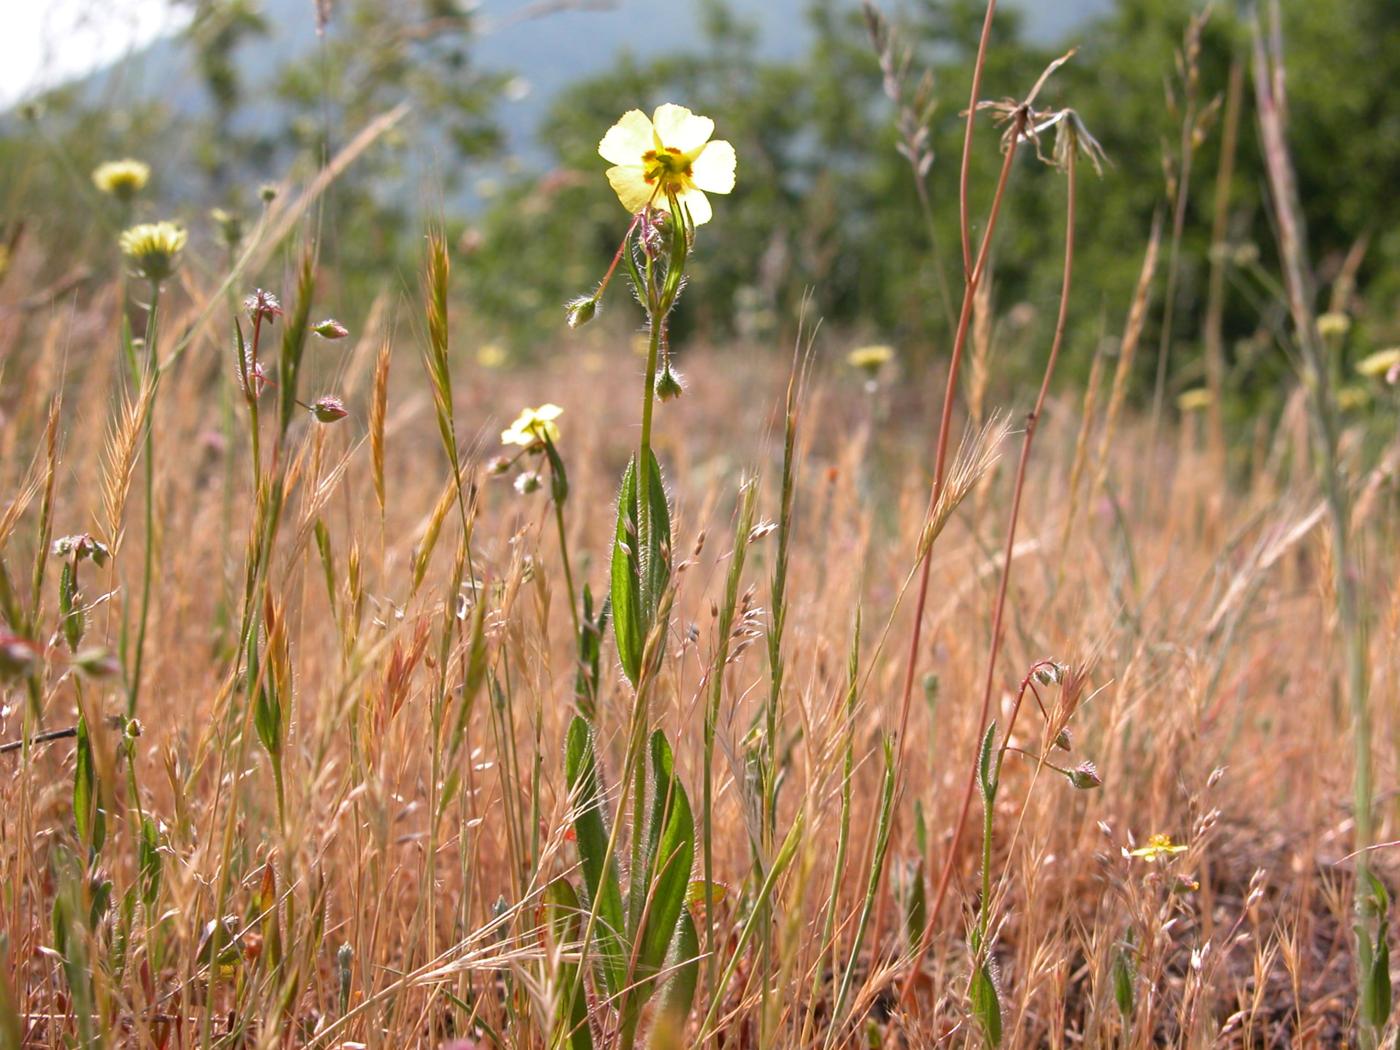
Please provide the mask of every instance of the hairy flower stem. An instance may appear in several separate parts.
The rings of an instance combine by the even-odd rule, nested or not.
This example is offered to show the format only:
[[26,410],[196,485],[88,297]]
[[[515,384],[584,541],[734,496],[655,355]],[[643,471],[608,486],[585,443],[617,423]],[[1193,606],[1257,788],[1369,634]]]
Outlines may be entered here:
[[[975,286],[976,271],[973,266],[971,252],[971,228],[969,212],[969,187],[971,149],[975,124],[975,114],[980,92],[980,85],[996,7],[996,0],[988,0],[972,74],[959,177],[960,232],[965,282],[969,287]],[[965,300],[964,311],[968,307]]]
[[145,374],[151,386],[151,395],[146,417],[143,452],[145,481],[144,502],[145,537],[142,591],[126,712],[128,719],[135,717],[142,680],[144,657],[154,565],[155,536],[154,519],[154,439],[155,395],[161,372],[156,350],[160,284],[153,280],[150,285],[151,297],[147,317],[145,340],[146,359]]
[[578,602],[568,549],[567,538],[562,505],[558,500],[552,500],[554,507],[554,516],[558,535],[562,567],[566,585],[569,609],[574,633],[575,645],[579,644],[581,637],[581,626],[578,613]]
[[[1072,149],[1068,152],[1065,251],[1059,309],[1051,348],[1034,408],[1027,418],[1014,486],[993,620],[993,626],[978,727],[979,739],[987,724],[995,680],[995,670],[1002,640],[1005,606],[1014,551],[1015,538],[1032,444],[1062,344],[1066,322],[1073,266],[1075,206],[1075,175],[1076,151]],[[941,874],[933,905],[930,910],[930,923],[947,891],[959,844],[976,785],[977,763],[976,758],[970,765],[960,812]],[[991,815],[989,811],[985,830],[984,853],[984,911],[989,890],[985,868],[989,863]],[[984,936],[986,917],[984,913],[981,930]]]
[[[951,430],[952,410],[958,375],[968,336],[976,291],[984,273],[1014,157],[1014,147],[1006,152],[977,259],[967,279],[947,377],[935,455],[935,466],[928,511],[931,515],[941,496],[944,484]],[[902,782],[908,722],[930,578],[931,558],[929,551],[922,551],[919,587],[914,614],[912,634],[903,681],[896,765],[897,778]],[[936,896],[928,915],[916,958],[926,952],[941,902],[947,888],[945,878],[942,892]],[[1023,111],[1013,117],[1013,133],[1018,139],[1027,119]],[[917,967],[913,967],[904,986],[903,997],[911,992]]]

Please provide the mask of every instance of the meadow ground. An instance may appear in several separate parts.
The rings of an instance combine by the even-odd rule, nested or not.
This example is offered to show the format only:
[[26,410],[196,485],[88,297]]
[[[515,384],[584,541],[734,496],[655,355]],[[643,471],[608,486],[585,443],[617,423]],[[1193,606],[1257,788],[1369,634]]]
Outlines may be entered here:
[[[163,386],[156,426],[158,569],[131,772],[119,751],[124,689],[98,678],[82,691],[107,838],[81,881],[54,854],[83,855],[73,824],[75,748],[68,738],[3,756],[3,873],[10,1000],[31,1045],[58,1045],[78,1008],[55,943],[55,897],[88,908],[95,881],[111,880],[114,914],[66,935],[91,975],[93,1023],[115,1040],[191,1045],[201,1021],[247,1038],[428,1044],[465,1031],[496,1032],[511,1046],[541,1040],[559,961],[538,928],[542,884],[575,868],[562,758],[576,671],[550,486],[528,495],[480,470],[517,405],[554,401],[571,490],[562,512],[576,582],[605,590],[615,484],[634,441],[638,359],[623,342],[577,337],[536,370],[494,371],[468,360],[453,379],[475,500],[471,547],[478,591],[454,583],[461,530],[420,354],[376,323],[351,340],[308,348],[307,372],[337,379],[353,412],[347,424],[294,423],[287,452],[296,465],[266,601],[286,656],[285,814],[279,819],[271,761],[229,676],[243,543],[254,517],[247,447],[223,432],[206,383],[230,363],[216,352],[187,357]],[[1299,1046],[1336,1039],[1351,1011],[1349,735],[1332,680],[1336,656],[1320,510],[1308,476],[1302,411],[1236,442],[1249,455],[1218,462],[1195,415],[1151,446],[1147,422],[1127,412],[1106,428],[1107,390],[1051,401],[1016,547],[993,713],[1005,723],[1021,676],[1047,658],[1085,675],[1063,768],[1094,761],[1103,786],[1083,791],[1039,762],[1046,724],[1037,711],[1021,717],[995,806],[992,913],[1005,1029],[1011,1045],[1170,1041]],[[804,821],[795,856],[774,891],[771,984],[765,1001],[746,962],[717,999],[733,1045],[751,1045],[765,1023],[790,1046],[828,1033],[832,959],[845,959],[865,896],[881,796],[881,741],[897,727],[915,553],[927,492],[928,428],[942,395],[936,367],[892,366],[871,393],[836,341],[818,337],[806,362],[798,405],[778,750],[777,827]],[[964,838],[944,916],[910,1007],[895,997],[909,950],[909,881],[940,870],[977,740],[977,703],[991,630],[1014,434],[993,430],[1000,455],[935,544],[919,687],[886,861],[848,1004],[849,1015],[922,1046],[968,1028],[966,927],[977,904],[977,835]],[[680,781],[698,797],[705,707],[741,480],[756,479],[759,522],[778,520],[788,355],[696,346],[685,353],[688,393],[658,410],[656,448],[667,469],[680,580],[650,718],[671,737]],[[45,502],[55,536],[103,523],[111,470],[113,354],[77,352],[113,330],[111,294],[88,315],[55,308],[31,343],[6,349],[28,378],[7,408],[3,462],[7,488],[33,496],[7,540],[12,578]],[[731,889],[715,907],[722,949],[745,923],[760,819],[752,764],[769,687],[769,588],[779,535],[758,526],[749,547],[723,680],[714,769],[714,878]],[[132,525],[107,566],[81,566],[89,636],[116,645],[145,539]],[[607,643],[595,715],[604,781],[615,789],[632,700]],[[820,939],[840,832],[846,733],[854,750],[849,839],[828,952]],[[379,348],[389,345],[381,504],[367,431]],[[79,680],[55,667],[43,681],[43,727],[73,725]],[[142,885],[141,817],[154,821],[159,881],[148,906],[118,907],[126,887]],[[472,607],[484,600],[487,688],[464,699]],[[1379,471],[1364,483],[1355,528],[1389,534]],[[230,915],[234,943],[209,992],[208,925],[217,909]],[[1387,597],[1370,636],[1378,667],[1393,666],[1399,609]],[[23,482],[51,476],[34,444],[60,391],[52,496]],[[1378,702],[1375,735],[1381,769],[1392,768],[1395,704]],[[844,717],[855,609],[863,619],[854,717]],[[19,739],[27,699],[17,684],[8,691],[5,739]],[[1392,563],[1380,547],[1367,582],[1381,601]],[[1185,852],[1131,856],[1155,834],[1168,834]],[[1063,683],[1038,686],[1053,716]],[[1391,696],[1392,676],[1377,674],[1375,698]]]

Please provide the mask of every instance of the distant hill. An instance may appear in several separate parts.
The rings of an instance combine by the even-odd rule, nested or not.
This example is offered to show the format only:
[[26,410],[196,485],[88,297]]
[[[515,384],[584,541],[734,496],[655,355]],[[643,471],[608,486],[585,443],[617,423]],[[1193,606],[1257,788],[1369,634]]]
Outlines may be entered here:
[[[620,54],[682,50],[696,39],[698,4],[676,1],[658,4],[653,0],[615,0],[608,9],[565,10],[534,18],[520,17],[533,5],[527,0],[484,0],[477,10],[488,30],[475,42],[475,59],[486,69],[520,74],[522,81],[512,98],[502,102],[509,150],[527,155],[534,152],[533,132],[554,97],[569,84],[606,70]],[[104,99],[162,98],[178,112],[199,113],[207,104],[195,80],[189,48],[180,37],[161,40],[89,77],[86,88]],[[316,41],[310,0],[263,0],[262,8],[273,29],[269,38],[238,50],[243,82],[251,87],[247,118],[257,119],[260,107],[275,104],[257,91],[285,61],[314,48]],[[806,0],[732,0],[732,9],[758,29],[761,55],[778,59],[799,55],[807,43]],[[1082,19],[1110,8],[1112,0],[1009,0],[1025,12],[1030,36],[1043,39],[1057,38]]]

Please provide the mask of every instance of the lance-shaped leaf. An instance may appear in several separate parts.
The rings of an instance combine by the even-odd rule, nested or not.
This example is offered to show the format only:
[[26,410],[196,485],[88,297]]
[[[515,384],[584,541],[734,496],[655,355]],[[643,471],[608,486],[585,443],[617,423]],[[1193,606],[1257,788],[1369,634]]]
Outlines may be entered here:
[[646,514],[640,511],[635,457],[628,463],[619,492],[617,521],[611,568],[611,606],[620,662],[629,680],[635,687],[640,676],[643,651],[648,634],[653,629],[660,597],[670,580],[671,526],[659,464],[652,455],[649,459],[648,506]]
[[[559,1000],[555,1007],[554,1025],[557,1045],[567,1045],[573,1050],[592,1050],[593,1044],[586,998],[576,979],[578,967],[575,962],[560,961],[555,982]],[[578,897],[572,885],[566,879],[560,878],[549,883],[544,892],[545,921],[555,945],[569,951],[582,934],[583,916]]]
[[574,827],[589,907],[596,906],[597,918],[594,934],[605,983],[610,994],[618,995],[625,987],[627,958],[622,939],[624,919],[616,859],[607,856],[609,835],[602,808],[603,800],[591,730],[586,720],[575,715],[569,729],[566,746],[566,776],[574,813]]

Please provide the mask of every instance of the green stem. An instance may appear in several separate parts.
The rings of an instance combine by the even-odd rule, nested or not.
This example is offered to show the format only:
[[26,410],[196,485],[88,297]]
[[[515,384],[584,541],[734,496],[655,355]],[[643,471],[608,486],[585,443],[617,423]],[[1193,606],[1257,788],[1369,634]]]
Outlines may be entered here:
[[160,286],[159,281],[152,281],[145,336],[146,374],[152,390],[145,427],[143,459],[145,482],[144,504],[145,540],[142,592],[132,672],[127,704],[127,718],[135,717],[142,681],[145,641],[147,632],[154,563],[155,538],[154,521],[154,491],[155,481],[153,435],[156,403],[155,392],[160,376],[160,368],[156,350],[157,326]]
[[558,534],[562,565],[568,596],[569,606],[575,641],[575,645],[581,644],[581,626],[578,613],[578,603],[568,550],[562,503],[553,499],[555,520]]

